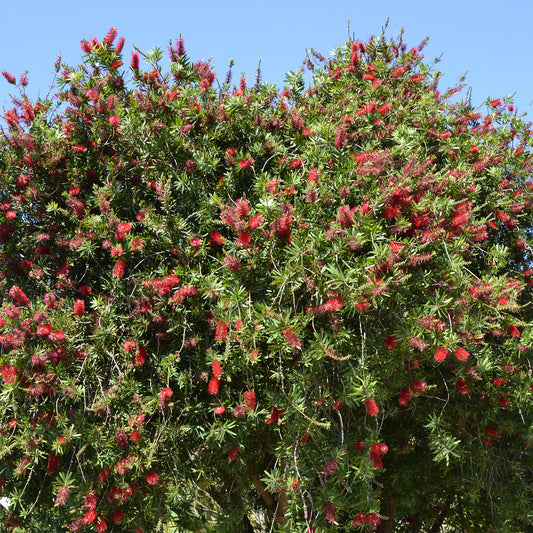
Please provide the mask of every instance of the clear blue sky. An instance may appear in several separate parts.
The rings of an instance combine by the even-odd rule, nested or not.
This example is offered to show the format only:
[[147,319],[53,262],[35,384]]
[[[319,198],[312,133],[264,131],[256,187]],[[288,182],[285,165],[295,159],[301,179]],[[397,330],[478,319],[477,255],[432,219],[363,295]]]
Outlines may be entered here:
[[[379,34],[386,19],[390,18],[388,35],[396,35],[401,28],[405,29],[404,39],[408,46],[416,46],[427,35],[431,42],[424,51],[426,62],[442,56],[439,67],[445,74],[440,89],[455,85],[461,74],[467,74],[467,81],[472,88],[472,102],[480,105],[487,97],[496,98],[515,93],[515,103],[519,112],[526,112],[529,120],[533,120],[533,0],[449,0],[442,2],[427,0],[329,0],[325,1],[233,0],[223,2],[206,0],[187,1],[175,0],[89,0],[81,3],[64,0],[35,1],[4,1],[0,10],[0,71],[5,69],[18,78],[25,70],[29,71],[28,93],[33,98],[46,94],[52,80],[55,61],[60,51],[66,63],[73,65],[80,63],[82,52],[79,45],[81,39],[103,38],[110,27],[118,27],[120,36],[126,37],[125,56],[129,58],[133,43],[143,50],[159,47],[166,51],[169,39],[183,35],[187,51],[193,60],[212,58],[218,77],[224,79],[229,59],[235,59],[234,82],[243,71],[252,82],[260,57],[263,80],[280,86],[287,71],[298,69],[305,55],[305,49],[311,47],[325,55],[348,38],[347,24],[356,37],[365,40],[372,34]],[[10,107],[8,93],[13,87],[0,77],[0,107]]]

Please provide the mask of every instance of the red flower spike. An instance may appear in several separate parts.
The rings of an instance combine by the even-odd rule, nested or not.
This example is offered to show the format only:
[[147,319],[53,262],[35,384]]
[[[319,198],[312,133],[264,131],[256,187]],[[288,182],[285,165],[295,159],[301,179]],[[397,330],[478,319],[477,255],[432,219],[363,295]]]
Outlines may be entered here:
[[396,337],[393,335],[389,335],[385,340],[385,348],[388,350],[392,350],[395,348],[396,344]]
[[459,379],[456,384],[459,390],[462,395],[465,395],[469,393],[469,390],[464,379]]
[[517,327],[513,325],[511,325],[508,327],[508,331],[511,335],[513,337],[517,338],[521,336],[521,334]]
[[134,70],[138,70],[139,68],[139,53],[137,52],[132,52],[131,57],[131,68]]
[[368,415],[371,416],[375,416],[379,413],[379,409],[374,399],[368,399],[365,401],[365,405]]
[[448,351],[446,347],[442,346],[436,350],[434,357],[434,360],[438,362],[442,362],[446,359],[448,355]]
[[234,445],[235,446],[232,446],[228,454],[228,461],[233,461],[237,456],[239,452],[239,451],[238,447]]
[[214,377],[218,379],[222,376],[223,373],[222,368],[220,361],[216,360],[215,359],[212,363],[212,369]]
[[123,519],[124,518],[124,514],[122,510],[121,509],[117,509],[114,511],[113,520],[115,524],[119,524]]
[[458,347],[455,352],[455,357],[460,361],[464,361],[468,358],[470,354],[467,351],[460,347]]
[[398,399],[398,404],[401,406],[406,406],[410,403],[411,393],[408,387],[401,389]]
[[274,407],[270,415],[267,419],[267,424],[271,425],[272,424],[279,420],[284,416],[285,412],[285,411]]
[[219,391],[220,383],[220,379],[213,377],[210,381],[208,385],[208,391],[207,389],[208,394],[213,395],[217,395]]
[[374,443],[371,448],[372,452],[373,452],[379,455],[383,455],[387,453],[388,451],[388,447],[386,444],[380,443]]
[[411,390],[414,392],[425,392],[427,387],[427,383],[422,381],[414,381],[411,385]]
[[146,348],[142,347],[139,347],[139,349],[135,356],[135,364],[136,366],[140,366],[144,365],[146,358]]
[[380,455],[372,451],[370,451],[370,457],[372,468],[377,469],[381,469],[383,465],[382,462]]
[[159,479],[158,475],[155,472],[151,471],[146,474],[146,478],[147,482],[151,485],[155,485],[158,483]]
[[255,410],[256,406],[256,396],[254,391],[249,390],[244,393],[244,405],[246,410]]

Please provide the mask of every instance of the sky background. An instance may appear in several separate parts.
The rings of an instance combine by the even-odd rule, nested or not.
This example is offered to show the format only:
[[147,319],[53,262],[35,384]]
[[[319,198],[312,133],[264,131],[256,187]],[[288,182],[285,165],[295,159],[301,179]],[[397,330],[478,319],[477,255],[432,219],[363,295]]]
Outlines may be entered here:
[[[379,35],[385,22],[389,17],[387,36],[395,36],[404,27],[404,40],[410,48],[416,46],[427,36],[431,39],[423,52],[427,63],[441,56],[438,68],[445,74],[439,87],[442,91],[456,85],[463,73],[472,89],[472,103],[478,107],[488,98],[495,99],[515,92],[514,102],[519,113],[527,113],[527,120],[533,121],[533,0],[449,0],[442,2],[427,0],[322,1],[234,0],[224,2],[207,0],[183,2],[179,0],[93,0],[76,3],[64,0],[28,0],[24,2],[3,0],[0,10],[0,71],[6,70],[18,78],[27,69],[30,81],[27,91],[31,99],[46,95],[53,78],[54,64],[60,52],[66,64],[77,65],[81,60],[80,40],[96,37],[101,41],[111,27],[117,27],[126,42],[124,58],[127,65],[134,44],[144,51],[158,47],[166,51],[169,40],[182,35],[188,55],[194,60],[211,58],[219,79],[224,81],[228,60],[235,60],[233,83],[244,71],[252,84],[260,57],[263,80],[281,86],[286,73],[301,66],[306,49],[313,48],[326,56],[352,34],[365,41],[373,34]],[[0,78],[0,108],[11,108],[9,93],[17,94],[4,78]]]

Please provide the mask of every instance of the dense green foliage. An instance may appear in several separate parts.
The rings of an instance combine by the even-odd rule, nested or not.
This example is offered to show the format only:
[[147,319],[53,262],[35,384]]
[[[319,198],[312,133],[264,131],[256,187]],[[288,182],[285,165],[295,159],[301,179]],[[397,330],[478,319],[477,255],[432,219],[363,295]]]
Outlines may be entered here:
[[10,505],[0,513],[7,531],[288,531],[440,531],[526,532],[532,525],[531,299],[533,282],[530,247],[533,209],[531,134],[508,101],[489,100],[484,113],[437,90],[437,75],[422,61],[421,46],[408,51],[401,38],[346,42],[328,61],[311,52],[306,64],[313,72],[312,86],[306,90],[301,70],[288,75],[283,93],[268,83],[218,85],[209,63],[191,63],[180,40],[170,49],[170,74],[160,71],[161,52],[132,53],[130,69],[121,64],[123,42],[112,29],[102,43],[82,41],[83,64],[75,69],[58,64],[58,98],[31,103],[21,82],[0,143],[0,366],[2,370],[0,428],[0,493]]

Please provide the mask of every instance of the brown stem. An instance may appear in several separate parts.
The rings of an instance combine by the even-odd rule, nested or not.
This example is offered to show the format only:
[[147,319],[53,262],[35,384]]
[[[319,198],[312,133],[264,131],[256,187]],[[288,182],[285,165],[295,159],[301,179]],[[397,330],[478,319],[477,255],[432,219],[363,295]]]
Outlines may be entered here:
[[392,498],[383,499],[381,503],[380,514],[383,520],[377,530],[377,533],[392,533],[394,524],[395,514],[396,501]]
[[281,525],[284,525],[287,521],[285,513],[288,502],[286,494],[281,496],[278,502],[276,502],[271,494],[266,489],[265,483],[261,480],[257,474],[251,474],[250,478],[254,486],[261,496],[268,508],[275,521]]

